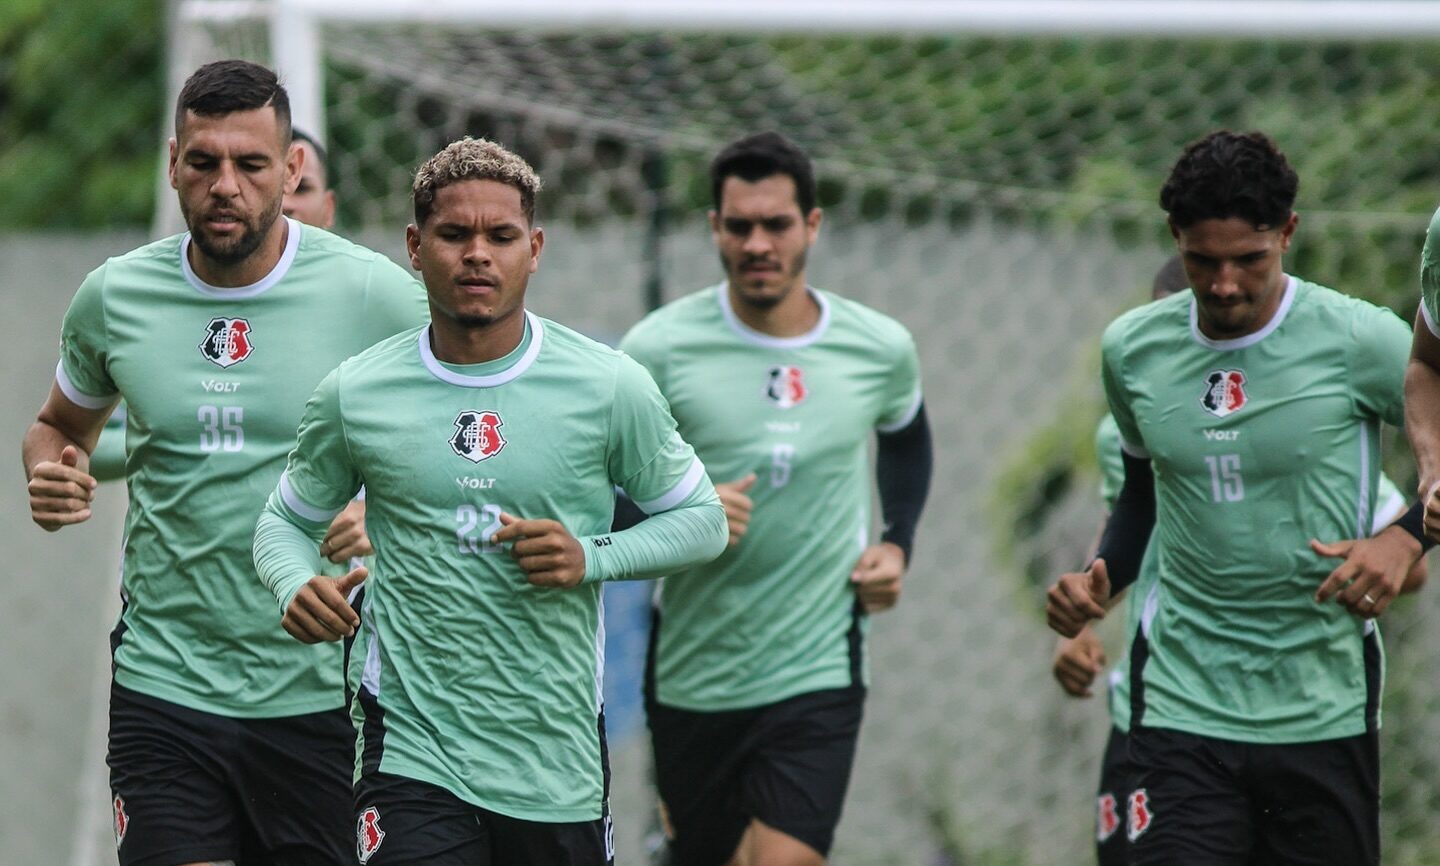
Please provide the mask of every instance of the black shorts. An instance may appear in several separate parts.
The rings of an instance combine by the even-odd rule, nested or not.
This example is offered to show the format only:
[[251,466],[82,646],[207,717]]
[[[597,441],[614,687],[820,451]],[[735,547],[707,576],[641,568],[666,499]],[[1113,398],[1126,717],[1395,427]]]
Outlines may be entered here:
[[439,786],[383,772],[365,773],[356,784],[353,827],[355,856],[363,866],[574,866],[610,866],[613,862],[613,830],[608,812],[599,820],[570,823],[549,823],[512,818],[466,803]]
[[1128,866],[1128,842],[1125,826],[1126,807],[1131,790],[1134,769],[1128,754],[1128,734],[1112,725],[1104,753],[1096,804],[1096,850],[1098,866]]
[[280,718],[236,719],[194,710],[130,690],[112,682],[108,757],[114,826],[121,866],[173,866],[178,863],[233,860],[240,866],[334,866],[353,863],[351,845],[354,730],[344,709]]
[[706,866],[728,862],[752,818],[793,837],[828,856],[850,778],[863,711],[865,689],[859,686],[804,694],[761,707],[730,711],[700,712],[679,709],[648,701],[647,712],[654,750],[657,786],[675,834],[670,846],[674,866]]
[[1288,744],[1253,744],[1210,738],[1167,729],[1140,727],[1131,730],[1130,757],[1136,767],[1135,784],[1126,808],[1131,863],[1135,866],[1181,863],[1194,866],[1372,866],[1380,863],[1378,738],[1375,732],[1334,740]]

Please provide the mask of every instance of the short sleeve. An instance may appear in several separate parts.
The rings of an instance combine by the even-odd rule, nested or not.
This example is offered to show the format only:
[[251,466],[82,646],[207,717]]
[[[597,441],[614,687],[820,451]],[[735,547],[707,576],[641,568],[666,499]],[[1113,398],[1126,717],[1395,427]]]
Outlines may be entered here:
[[1432,334],[1440,338],[1440,210],[1436,210],[1428,227],[1421,255],[1420,268],[1421,302],[1422,315]]
[[365,321],[373,323],[375,328],[371,336],[373,342],[378,342],[396,334],[428,323],[430,316],[426,291],[414,277],[389,259],[377,255],[370,272],[370,290],[367,294],[369,308]]
[[362,480],[351,459],[341,417],[339,392],[342,370],[336,369],[323,380],[307,402],[299,429],[297,445],[291,453],[278,487],[280,502],[296,517],[309,524],[326,524],[348,504],[361,487]]
[[114,402],[118,389],[108,372],[108,342],[103,297],[106,266],[101,266],[87,276],[72,300],[63,320],[60,345],[60,360],[56,372],[56,382],[70,402],[87,409],[106,408]]
[[1107,327],[1102,338],[1102,380],[1108,405],[1117,427],[1122,450],[1136,457],[1148,457],[1149,453],[1136,423],[1129,401],[1129,394],[1124,382],[1124,349],[1126,328],[1123,317]]
[[914,419],[919,410],[923,397],[921,386],[918,353],[912,335],[902,326],[897,326],[898,333],[892,338],[896,352],[887,384],[886,400],[875,428],[881,432],[894,432],[904,428]]
[[1095,437],[1095,446],[1097,462],[1101,476],[1100,493],[1108,511],[1113,509],[1124,481],[1124,468],[1118,427],[1112,416],[1106,415],[1097,426]]
[[705,477],[704,467],[691,446],[679,434],[668,406],[652,378],[639,363],[622,354],[617,366],[607,462],[611,481],[618,486],[646,513],[653,514],[671,509],[683,502]]
[[1349,353],[1353,400],[1363,415],[1373,416],[1395,426],[1403,426],[1404,378],[1408,362],[1412,337],[1411,329],[1389,309],[1356,300],[1356,314],[1352,319],[1353,350]]

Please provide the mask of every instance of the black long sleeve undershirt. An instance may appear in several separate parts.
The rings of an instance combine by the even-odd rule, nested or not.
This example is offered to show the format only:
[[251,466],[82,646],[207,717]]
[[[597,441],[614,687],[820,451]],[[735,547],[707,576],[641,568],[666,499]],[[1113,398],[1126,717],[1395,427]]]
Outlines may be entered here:
[[884,527],[880,540],[896,544],[904,552],[907,566],[910,560],[916,528],[928,495],[933,469],[933,443],[925,407],[922,403],[912,421],[905,427],[893,432],[877,434],[876,477]]
[[1110,584],[1110,595],[1114,597],[1136,580],[1156,519],[1156,506],[1153,470],[1149,459],[1122,453],[1124,469],[1124,481],[1102,535],[1096,557],[1105,560]]

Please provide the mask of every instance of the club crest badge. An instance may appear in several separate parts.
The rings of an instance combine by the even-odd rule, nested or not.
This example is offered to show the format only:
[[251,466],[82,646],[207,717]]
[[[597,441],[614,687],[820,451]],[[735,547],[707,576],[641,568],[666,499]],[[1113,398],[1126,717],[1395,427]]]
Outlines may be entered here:
[[1242,370],[1217,370],[1211,372],[1206,376],[1204,393],[1201,397],[1201,404],[1206,411],[1218,417],[1225,417],[1241,409],[1249,400],[1244,387],[1247,381]]
[[386,835],[379,825],[380,814],[377,808],[373,806],[369,806],[362,812],[357,821],[357,851],[359,862],[364,865],[380,848]]
[[129,819],[124,800],[118,795],[114,795],[112,802],[114,835],[117,850],[121,847],[128,829]]
[[1098,842],[1103,843],[1110,839],[1119,829],[1122,823],[1119,813],[1117,800],[1113,794],[1105,793],[1097,797],[1097,824],[1096,837]]
[[497,455],[508,442],[499,432],[504,423],[497,412],[488,410],[466,410],[459,413],[454,422],[455,430],[450,439],[451,446],[455,453],[474,463],[478,463]]
[[779,408],[788,409],[800,404],[809,393],[804,381],[803,372],[800,368],[786,365],[777,365],[769,369],[765,395],[769,399]]
[[250,325],[246,319],[218,317],[212,319],[207,326],[206,336],[199,345],[199,349],[205,358],[220,367],[227,368],[243,361],[253,353]]
[[1132,843],[1149,828],[1153,821],[1153,814],[1149,806],[1147,790],[1142,788],[1136,790],[1129,795],[1127,805],[1127,839]]

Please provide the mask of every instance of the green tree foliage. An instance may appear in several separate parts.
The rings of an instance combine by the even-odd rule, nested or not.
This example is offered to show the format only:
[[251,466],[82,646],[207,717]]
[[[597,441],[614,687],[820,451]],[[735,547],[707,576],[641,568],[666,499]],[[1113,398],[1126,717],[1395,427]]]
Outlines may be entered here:
[[1414,268],[1429,215],[1440,197],[1440,153],[1418,111],[1440,98],[1440,52],[1426,42],[1327,43],[1232,39],[1004,39],[963,37],[832,39],[785,37],[772,45],[791,75],[841,122],[831,121],[822,140],[807,142],[819,156],[978,184],[971,194],[1025,221],[1092,221],[1145,243],[1168,242],[1156,199],[1159,187],[1183,145],[1216,128],[1259,129],[1274,137],[1300,173],[1302,226],[1289,266],[1318,281],[1413,313]]
[[85,228],[146,225],[151,218],[160,152],[163,93],[163,6],[160,0],[6,0],[0,4],[0,228]]

